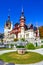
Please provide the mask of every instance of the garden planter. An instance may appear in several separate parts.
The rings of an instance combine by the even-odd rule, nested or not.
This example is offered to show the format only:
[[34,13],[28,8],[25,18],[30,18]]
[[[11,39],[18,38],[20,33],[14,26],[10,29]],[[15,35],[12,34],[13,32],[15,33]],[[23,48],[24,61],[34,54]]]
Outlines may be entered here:
[[25,48],[17,48],[18,55],[19,54],[25,54],[26,50]]

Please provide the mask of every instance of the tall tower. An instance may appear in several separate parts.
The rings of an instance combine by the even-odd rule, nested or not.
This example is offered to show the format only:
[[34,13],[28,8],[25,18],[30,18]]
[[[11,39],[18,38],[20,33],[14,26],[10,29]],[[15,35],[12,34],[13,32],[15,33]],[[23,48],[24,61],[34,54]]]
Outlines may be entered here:
[[8,16],[8,18],[5,24],[4,29],[4,37],[5,43],[9,37],[9,34],[11,33],[9,33],[12,29],[12,24],[10,20],[10,16]]
[[10,20],[10,16],[8,16],[8,19],[5,24],[4,31],[5,29],[9,31],[8,32],[12,30],[12,24]]
[[22,11],[20,19],[20,24],[21,32],[21,36],[19,37],[24,38],[25,38],[25,27],[24,29],[25,24],[25,20],[24,11],[22,7]]

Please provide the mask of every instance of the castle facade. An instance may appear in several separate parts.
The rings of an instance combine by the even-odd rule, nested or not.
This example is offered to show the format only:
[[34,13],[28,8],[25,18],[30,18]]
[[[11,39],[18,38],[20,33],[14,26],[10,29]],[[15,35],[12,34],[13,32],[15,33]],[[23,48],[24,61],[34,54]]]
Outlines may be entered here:
[[34,24],[27,25],[25,24],[26,20],[26,17],[25,19],[23,8],[21,14],[19,21],[19,23],[17,22],[13,27],[13,25],[10,20],[10,16],[8,16],[8,19],[5,24],[4,29],[4,42],[13,41],[14,41],[15,38],[18,38],[19,40],[23,38],[26,40],[30,41],[28,42],[33,42],[37,39],[38,41],[40,37],[39,35],[39,31],[38,27],[34,26],[32,25]]

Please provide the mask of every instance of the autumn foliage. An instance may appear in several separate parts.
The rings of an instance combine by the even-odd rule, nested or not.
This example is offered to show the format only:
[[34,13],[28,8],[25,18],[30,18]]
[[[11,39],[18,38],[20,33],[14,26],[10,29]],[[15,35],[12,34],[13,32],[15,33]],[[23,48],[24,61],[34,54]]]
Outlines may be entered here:
[[39,32],[40,38],[43,38],[43,26],[39,27]]

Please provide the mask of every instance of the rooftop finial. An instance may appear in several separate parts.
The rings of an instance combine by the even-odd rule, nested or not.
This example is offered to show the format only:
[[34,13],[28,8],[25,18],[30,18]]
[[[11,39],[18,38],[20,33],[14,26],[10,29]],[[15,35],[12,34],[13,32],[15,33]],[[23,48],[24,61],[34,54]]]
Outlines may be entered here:
[[10,7],[8,10],[8,16],[10,16]]
[[10,20],[10,7],[8,10],[8,20]]
[[23,19],[25,20],[24,11],[22,6],[22,12],[21,13],[20,20]]
[[22,12],[24,12],[23,7],[22,8]]
[[22,15],[24,15],[24,10],[22,6]]

